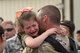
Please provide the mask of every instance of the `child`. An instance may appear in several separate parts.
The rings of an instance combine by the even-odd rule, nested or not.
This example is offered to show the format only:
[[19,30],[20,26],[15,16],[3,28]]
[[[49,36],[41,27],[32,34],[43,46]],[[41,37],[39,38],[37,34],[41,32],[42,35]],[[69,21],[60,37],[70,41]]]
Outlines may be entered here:
[[36,18],[36,14],[32,11],[27,8],[28,10],[29,11],[24,11],[24,9],[21,10],[24,12],[21,13],[20,11],[21,15],[18,15],[21,17],[18,17],[18,20],[19,24],[25,32],[26,33],[20,36],[23,36],[22,39],[26,44],[27,47],[34,48],[39,47],[47,37],[51,34],[52,34],[56,33],[57,29],[55,28],[50,29],[46,31],[40,35],[38,35],[39,29],[38,22],[37,24]]

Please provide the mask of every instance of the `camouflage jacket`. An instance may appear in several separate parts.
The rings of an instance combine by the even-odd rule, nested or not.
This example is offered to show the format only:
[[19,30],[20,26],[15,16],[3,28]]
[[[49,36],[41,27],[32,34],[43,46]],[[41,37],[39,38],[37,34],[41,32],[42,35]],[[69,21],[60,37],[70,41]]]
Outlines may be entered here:
[[24,53],[60,53],[54,49],[49,43],[44,41],[38,48],[31,48],[26,46],[24,40],[27,36],[23,35],[22,36],[22,44],[24,48],[25,49],[21,52]]
[[46,43],[40,44],[42,45],[37,48],[31,49],[33,48],[25,47],[22,53],[60,53],[56,51],[49,43],[45,42]]
[[20,53],[21,51],[20,52],[21,44],[19,40],[17,35],[14,36],[6,41],[6,46],[3,53]]

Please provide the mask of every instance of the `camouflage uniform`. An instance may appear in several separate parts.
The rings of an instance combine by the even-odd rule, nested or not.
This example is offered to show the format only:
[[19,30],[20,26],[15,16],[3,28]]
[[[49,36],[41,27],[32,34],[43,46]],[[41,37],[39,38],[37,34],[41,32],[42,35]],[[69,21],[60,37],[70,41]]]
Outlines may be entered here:
[[3,53],[20,53],[21,52],[20,49],[22,47],[17,35],[14,36],[6,41],[6,45],[5,49]]
[[43,43],[42,45],[37,48],[32,49],[28,47],[25,47],[25,48],[22,53],[60,53],[56,51],[55,50],[51,45],[47,43]]
[[[48,43],[44,41],[41,45],[37,48],[32,49],[32,48],[26,46],[24,41],[27,36],[23,35],[22,36],[22,44],[24,48],[23,52],[21,53],[60,53],[56,51],[55,50],[49,43]],[[25,45],[25,46],[24,47],[24,45]]]

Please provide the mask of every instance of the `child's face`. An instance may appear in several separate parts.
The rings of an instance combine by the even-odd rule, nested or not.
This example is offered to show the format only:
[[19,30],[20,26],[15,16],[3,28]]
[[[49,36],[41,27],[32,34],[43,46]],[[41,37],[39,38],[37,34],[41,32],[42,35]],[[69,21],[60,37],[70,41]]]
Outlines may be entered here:
[[25,33],[31,36],[37,36],[39,31],[38,23],[37,22],[33,20],[29,20],[29,21],[24,20],[23,23],[23,25]]

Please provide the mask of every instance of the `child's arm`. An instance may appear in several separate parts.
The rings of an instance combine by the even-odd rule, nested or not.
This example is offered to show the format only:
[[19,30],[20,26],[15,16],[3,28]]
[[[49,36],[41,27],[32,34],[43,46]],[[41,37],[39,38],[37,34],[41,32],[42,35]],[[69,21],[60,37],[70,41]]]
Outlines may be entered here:
[[32,36],[28,36],[25,40],[25,42],[28,47],[35,48],[41,45],[46,38],[50,35],[57,32],[54,31],[58,30],[56,28],[52,28],[48,30],[37,37],[35,38],[30,37]]

